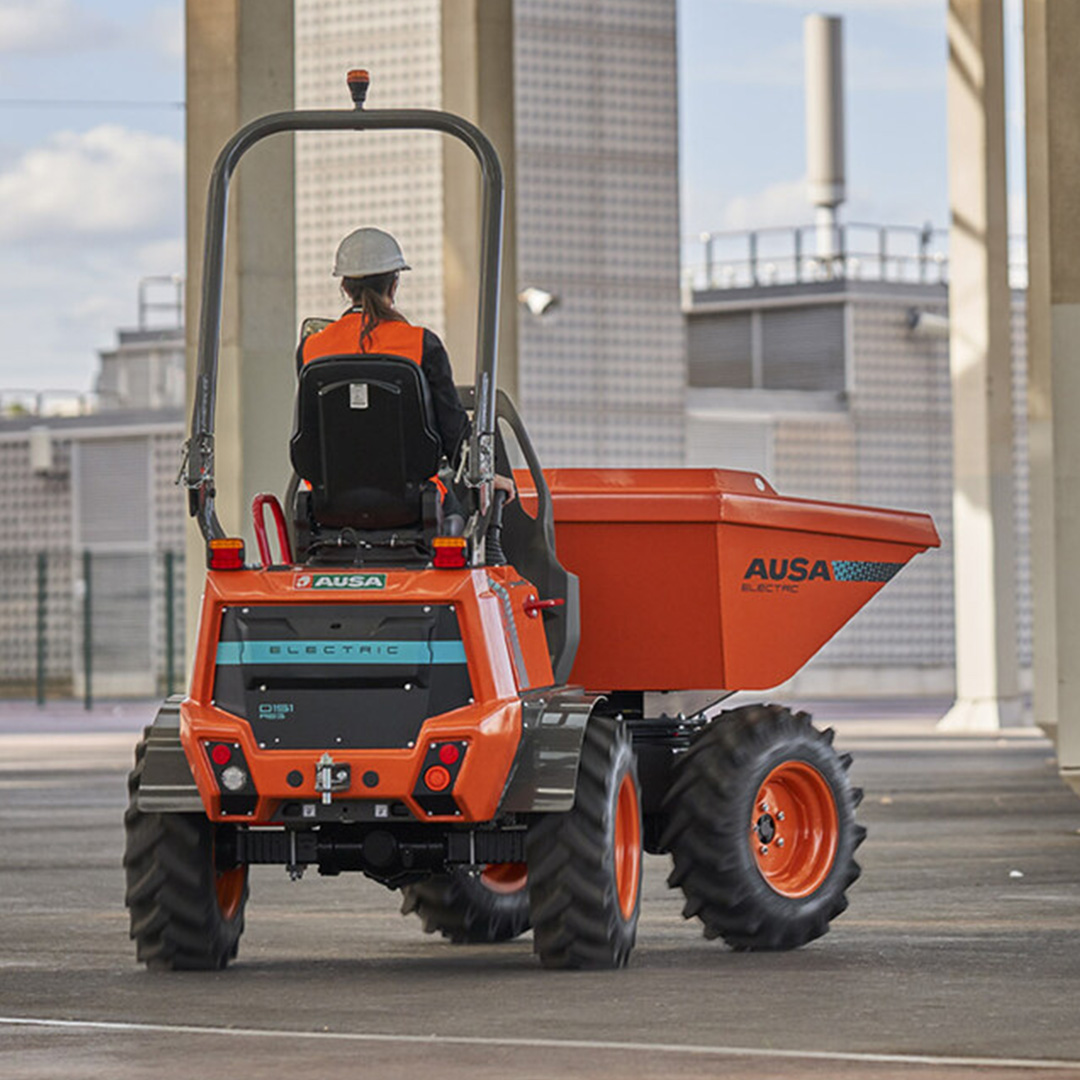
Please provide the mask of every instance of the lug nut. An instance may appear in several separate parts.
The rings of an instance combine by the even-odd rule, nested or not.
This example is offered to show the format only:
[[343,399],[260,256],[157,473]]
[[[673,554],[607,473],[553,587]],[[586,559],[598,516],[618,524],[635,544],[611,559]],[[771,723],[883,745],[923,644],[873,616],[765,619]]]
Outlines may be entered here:
[[785,815],[783,811],[779,811],[776,816],[778,821],[785,821]]
[[762,855],[767,855],[769,850],[767,845],[762,844],[759,848],[759,853]]
[[783,838],[777,838],[776,843],[778,847],[784,847],[785,842]]
[[769,807],[767,801],[763,800],[759,805],[759,810],[764,813],[768,812]]

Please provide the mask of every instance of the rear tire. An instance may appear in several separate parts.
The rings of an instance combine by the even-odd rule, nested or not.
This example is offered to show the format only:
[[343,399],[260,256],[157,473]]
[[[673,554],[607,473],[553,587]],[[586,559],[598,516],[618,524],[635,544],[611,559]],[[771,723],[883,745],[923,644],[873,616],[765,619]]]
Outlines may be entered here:
[[500,864],[483,870],[463,868],[403,887],[402,914],[417,913],[426,933],[439,933],[455,944],[491,943],[513,940],[530,927],[528,893],[524,867],[517,864]]
[[808,715],[770,704],[736,709],[712,722],[676,763],[673,781],[663,803],[668,822],[661,841],[675,862],[667,883],[685,893],[684,917],[702,919],[706,938],[720,937],[739,950],[780,950],[798,947],[828,932],[830,921],[847,908],[846,890],[861,874],[853,853],[865,837],[865,829],[855,822],[854,813],[863,793],[851,785],[847,773],[851,759],[832,750],[832,733],[813,728]]
[[216,869],[214,858],[216,827],[202,814],[142,813],[136,803],[144,765],[146,738],[136,746],[135,766],[128,778],[129,805],[124,818],[126,841],[123,863],[127,881],[125,902],[130,911],[130,937],[136,941],[137,958],[153,970],[213,970],[224,968],[237,954],[248,893],[248,874],[246,865],[222,872]]
[[530,828],[526,840],[530,906],[534,931],[534,948],[546,968],[618,968],[626,965],[635,942],[640,906],[642,859],[642,820],[640,791],[630,739],[624,727],[609,718],[593,716],[586,725],[573,808],[569,812],[545,815]]

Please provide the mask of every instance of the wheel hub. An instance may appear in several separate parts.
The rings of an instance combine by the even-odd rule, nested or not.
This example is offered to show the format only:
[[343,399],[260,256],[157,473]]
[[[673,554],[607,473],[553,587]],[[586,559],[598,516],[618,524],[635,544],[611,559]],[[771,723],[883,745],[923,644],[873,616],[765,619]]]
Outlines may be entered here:
[[777,831],[776,824],[772,816],[766,813],[761,815],[758,819],[755,828],[758,837],[762,844],[770,844],[776,836]]
[[774,767],[760,785],[750,819],[749,837],[758,868],[768,885],[780,895],[794,899],[808,896],[823,884],[833,866],[837,849],[838,816],[834,795],[823,775],[806,761],[788,760]]

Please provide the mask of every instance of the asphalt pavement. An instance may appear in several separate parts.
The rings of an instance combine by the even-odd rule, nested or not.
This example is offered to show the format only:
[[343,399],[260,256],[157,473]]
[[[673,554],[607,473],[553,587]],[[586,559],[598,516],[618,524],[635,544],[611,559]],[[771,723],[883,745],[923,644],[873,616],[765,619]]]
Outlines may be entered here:
[[73,703],[46,708],[5,701],[0,707],[0,1071],[3,1080],[217,1076],[276,1077],[584,1077],[879,1078],[1080,1076],[1080,802],[1058,779],[1049,744],[1031,728],[979,736],[935,735],[933,725],[945,702],[818,703],[817,717],[837,727],[837,748],[854,753],[853,778],[868,792],[859,817],[870,829],[850,907],[821,941],[789,954],[737,953],[703,938],[697,924],[682,919],[680,894],[666,888],[667,859],[648,856],[637,950],[625,971],[569,973],[540,970],[528,936],[505,945],[458,947],[422,933],[415,916],[402,917],[396,895],[354,874],[290,882],[281,868],[256,867],[239,960],[223,973],[151,974],[136,964],[128,936],[121,862],[124,777],[138,730],[153,716],[150,703],[100,704],[88,715]]

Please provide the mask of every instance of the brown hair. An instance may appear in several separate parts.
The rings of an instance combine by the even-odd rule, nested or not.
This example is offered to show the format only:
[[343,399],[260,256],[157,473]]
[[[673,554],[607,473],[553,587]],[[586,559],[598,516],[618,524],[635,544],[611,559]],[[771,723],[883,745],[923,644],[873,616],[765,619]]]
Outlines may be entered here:
[[363,313],[363,317],[360,343],[361,349],[379,323],[386,321],[406,321],[403,315],[395,309],[390,295],[394,284],[398,278],[398,271],[390,271],[385,273],[358,278],[346,277],[342,279],[342,288],[353,302],[353,306],[359,308]]

